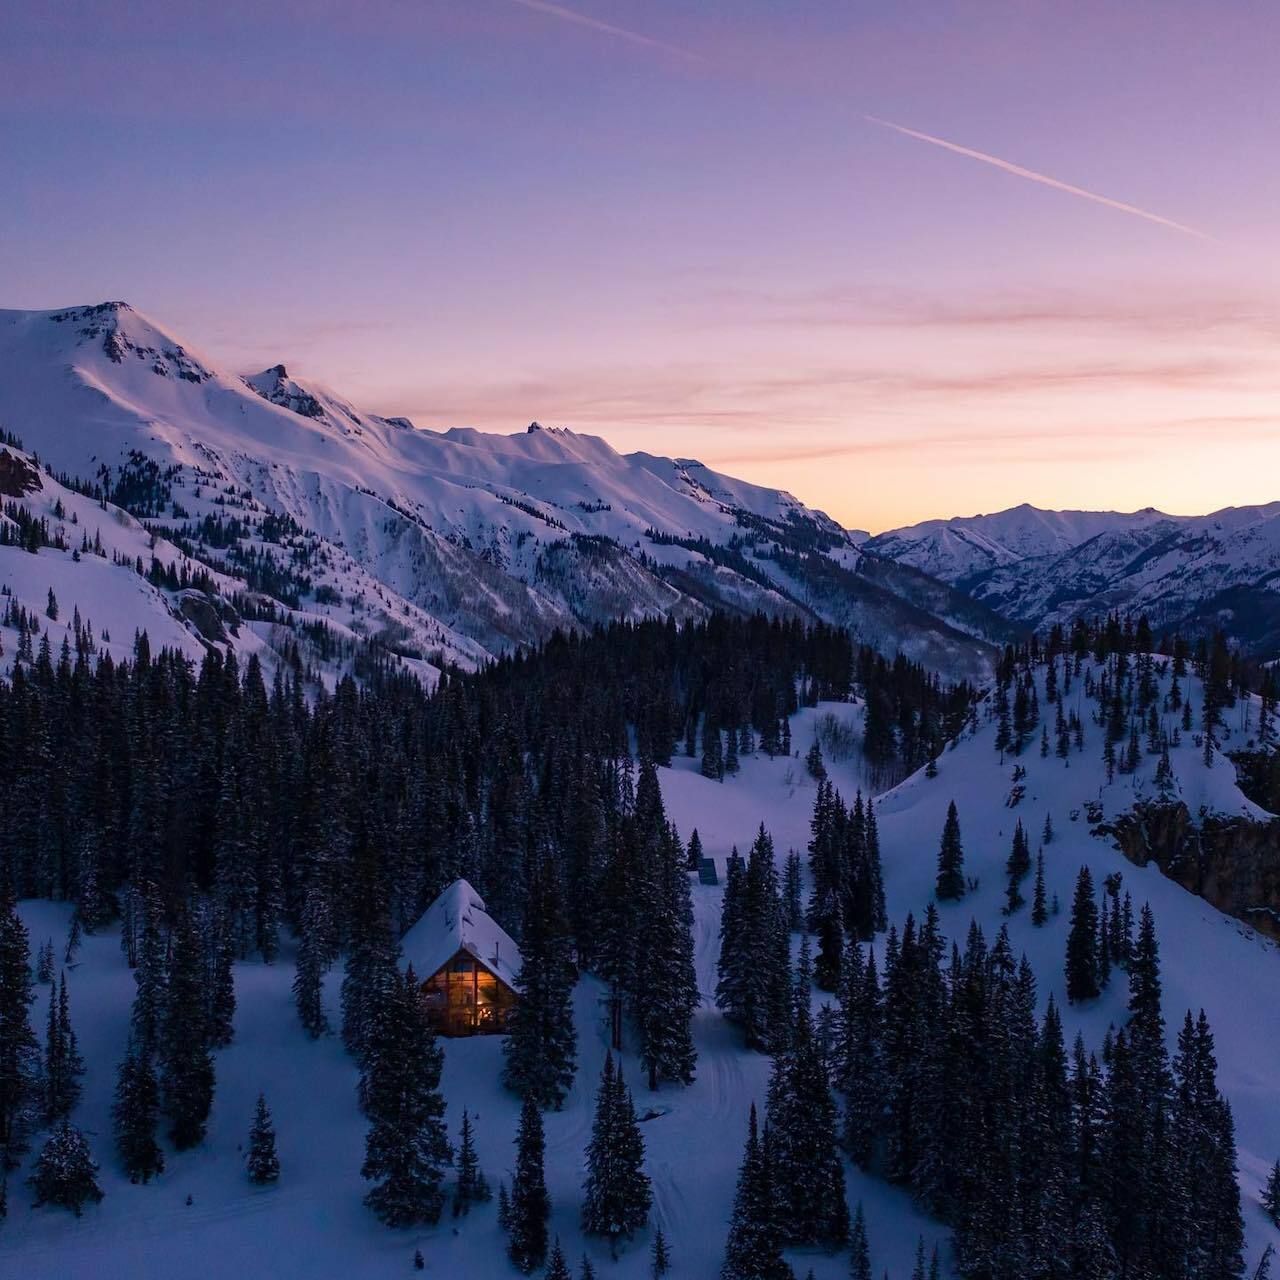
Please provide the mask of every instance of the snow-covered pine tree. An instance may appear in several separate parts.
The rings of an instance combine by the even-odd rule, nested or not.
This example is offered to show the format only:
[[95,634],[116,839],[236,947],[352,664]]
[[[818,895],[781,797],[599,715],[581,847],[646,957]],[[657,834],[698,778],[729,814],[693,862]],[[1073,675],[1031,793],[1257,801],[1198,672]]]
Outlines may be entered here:
[[620,1070],[615,1070],[612,1054],[607,1053],[598,1091],[591,1138],[586,1151],[586,1176],[583,1187],[582,1223],[585,1233],[606,1236],[615,1250],[619,1238],[628,1237],[647,1221],[652,1195],[649,1180],[643,1169],[644,1149],[631,1098]]
[[40,1056],[39,1045],[29,1017],[29,1007],[34,998],[29,965],[29,948],[27,931],[18,914],[8,877],[0,877],[0,1167],[14,1167],[20,1154],[26,1150],[29,1136],[37,1121],[40,1102]]
[[254,1116],[249,1135],[249,1142],[246,1162],[249,1181],[256,1185],[266,1185],[277,1181],[280,1173],[280,1164],[277,1152],[274,1124],[264,1094],[260,1092],[256,1103]]
[[1067,997],[1073,1003],[1096,998],[1100,992],[1097,949],[1098,941],[1098,916],[1091,873],[1087,865],[1081,867],[1077,879],[1072,908],[1065,963]]
[[412,966],[402,976],[398,973],[372,1013],[367,1027],[359,1092],[370,1124],[361,1176],[375,1184],[365,1196],[365,1202],[384,1223],[394,1227],[437,1222],[443,1205],[442,1180],[453,1158],[444,1122],[445,1102],[438,1089],[444,1057],[427,1020]]
[[939,849],[936,895],[939,900],[958,900],[964,896],[966,889],[963,869],[964,859],[959,820],[956,804],[953,799],[949,805]]
[[794,1273],[783,1257],[781,1233],[779,1229],[775,1199],[776,1187],[767,1143],[759,1136],[755,1104],[750,1109],[748,1137],[739,1174],[720,1280],[794,1280]]
[[206,919],[208,933],[206,941],[206,965],[208,973],[209,1043],[211,1048],[222,1048],[231,1044],[234,1036],[234,1017],[236,1002],[233,968],[234,950],[229,926],[223,918]]
[[116,1144],[122,1165],[131,1182],[145,1184],[164,1170],[165,1162],[163,1153],[156,1140],[160,1106],[160,1093],[158,1080],[148,1056],[140,1051],[131,1039],[118,1071],[113,1111]]
[[510,1016],[509,1031],[504,1046],[503,1083],[522,1098],[532,1096],[540,1107],[559,1107],[572,1083],[576,1059],[576,1033],[572,1013],[572,991],[575,979],[567,921],[564,915],[561,888],[554,862],[548,853],[540,849],[532,854],[529,871],[524,933],[521,939],[522,968],[516,985],[521,999]]
[[547,1250],[547,1221],[551,1210],[545,1182],[544,1165],[545,1142],[541,1112],[532,1094],[525,1094],[516,1139],[516,1164],[509,1204],[509,1230],[508,1255],[517,1269],[527,1274],[543,1264]]
[[164,1110],[170,1124],[170,1137],[178,1151],[192,1147],[203,1139],[214,1093],[214,1065],[208,1046],[208,1020],[201,944],[193,926],[189,910],[183,910],[174,931],[170,972],[166,992],[162,1042],[160,1047]]
[[40,1152],[33,1174],[29,1180],[35,1192],[35,1207],[50,1204],[72,1210],[79,1218],[85,1203],[102,1201],[103,1193],[97,1183],[96,1176],[99,1167],[93,1158],[83,1133],[64,1120],[48,1139]]

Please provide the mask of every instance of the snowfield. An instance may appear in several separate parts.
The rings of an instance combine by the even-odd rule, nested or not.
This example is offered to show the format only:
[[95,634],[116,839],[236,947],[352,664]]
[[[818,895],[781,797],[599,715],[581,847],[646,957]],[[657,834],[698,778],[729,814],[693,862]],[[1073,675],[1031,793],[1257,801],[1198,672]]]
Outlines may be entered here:
[[[216,1055],[217,1089],[207,1140],[193,1152],[173,1156],[157,1184],[132,1187],[116,1169],[109,1114],[115,1067],[122,1055],[134,986],[113,930],[86,940],[70,979],[73,1019],[89,1068],[76,1121],[90,1134],[106,1196],[79,1219],[50,1207],[35,1211],[18,1174],[9,1179],[9,1218],[0,1228],[0,1274],[44,1280],[87,1274],[105,1280],[240,1280],[251,1277],[361,1280],[411,1274],[414,1249],[424,1252],[427,1275],[473,1280],[512,1275],[492,1202],[428,1231],[388,1231],[361,1205],[364,1122],[355,1105],[356,1070],[335,1035],[311,1043],[298,1024],[291,995],[291,951],[275,965],[238,964],[235,1042]],[[1032,742],[1017,762],[1026,768],[1025,797],[1009,809],[1013,760],[999,761],[988,721],[940,756],[936,778],[917,773],[877,799],[889,921],[920,914],[932,897],[938,842],[949,800],[958,803],[968,875],[980,884],[963,902],[940,905],[944,932],[960,940],[975,917],[991,939],[1003,923],[1004,866],[1015,820],[1021,817],[1035,847],[1047,813],[1056,833],[1045,851],[1047,888],[1064,906],[1041,930],[1032,927],[1026,908],[1007,921],[1015,952],[1026,952],[1037,972],[1041,1009],[1052,993],[1063,1013],[1068,1044],[1079,1028],[1096,1050],[1109,1023],[1124,1022],[1126,989],[1120,973],[1099,1001],[1082,1009],[1066,1004],[1063,971],[1069,901],[1078,869],[1088,862],[1096,880],[1119,871],[1137,906],[1150,901],[1160,934],[1165,1019],[1172,1042],[1185,1009],[1206,1009],[1216,1038],[1220,1085],[1234,1106],[1250,1266],[1267,1242],[1280,1243],[1257,1204],[1258,1187],[1280,1151],[1280,1000],[1280,949],[1148,868],[1139,869],[1090,831],[1082,809],[1095,801],[1111,819],[1151,790],[1156,757],[1144,755],[1138,774],[1106,784],[1098,729],[1085,702],[1085,748],[1064,763]],[[745,757],[740,774],[722,784],[704,778],[682,757],[660,773],[668,813],[686,839],[695,826],[721,873],[721,888],[694,884],[696,963],[703,1004],[695,1019],[697,1083],[650,1093],[631,1053],[623,1064],[636,1098],[654,1191],[652,1222],[612,1263],[605,1242],[584,1243],[578,1225],[582,1163],[607,1036],[599,983],[586,977],[576,990],[579,1072],[564,1109],[545,1117],[552,1224],[575,1268],[585,1247],[601,1277],[648,1277],[652,1223],[661,1223],[673,1248],[674,1276],[708,1280],[718,1274],[750,1102],[763,1105],[770,1060],[741,1048],[740,1036],[713,1007],[725,856],[733,845],[745,851],[762,821],[772,833],[779,858],[806,845],[815,785],[801,762],[821,716],[857,725],[861,709],[851,703],[800,711],[791,725],[798,758]],[[473,1114],[482,1166],[493,1184],[510,1176],[518,1105],[499,1085],[500,1039],[446,1040],[443,1086],[455,1139],[464,1106]],[[866,1208],[874,1274],[907,1280],[918,1237],[945,1242],[947,1229],[916,1212],[906,1194],[846,1164],[848,1201]],[[1207,769],[1189,735],[1170,753],[1182,797],[1191,809],[1259,815],[1236,787],[1233,767],[1221,756]],[[258,1090],[265,1090],[276,1124],[283,1175],[274,1188],[256,1189],[245,1180],[242,1152]],[[65,938],[70,907],[30,901],[21,905],[33,946]],[[789,1251],[796,1273],[831,1280],[847,1275],[848,1254]],[[860,781],[857,754],[827,767],[847,801]],[[1245,736],[1242,707],[1227,713],[1235,744]],[[330,974],[326,1006],[336,1013],[339,972]],[[1187,679],[1187,693],[1198,705],[1198,681]],[[36,1004],[32,1021],[42,1029],[44,1006]]]

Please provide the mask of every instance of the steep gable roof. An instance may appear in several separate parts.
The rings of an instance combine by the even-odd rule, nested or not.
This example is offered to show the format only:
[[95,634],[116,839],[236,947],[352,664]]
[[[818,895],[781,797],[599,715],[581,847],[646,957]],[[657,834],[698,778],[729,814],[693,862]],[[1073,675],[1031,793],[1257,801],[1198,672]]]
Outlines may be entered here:
[[461,950],[468,952],[505,983],[514,986],[522,965],[520,951],[512,939],[486,912],[483,899],[465,879],[458,879],[446,888],[401,940],[402,963],[412,966],[418,977],[424,980],[433,975]]

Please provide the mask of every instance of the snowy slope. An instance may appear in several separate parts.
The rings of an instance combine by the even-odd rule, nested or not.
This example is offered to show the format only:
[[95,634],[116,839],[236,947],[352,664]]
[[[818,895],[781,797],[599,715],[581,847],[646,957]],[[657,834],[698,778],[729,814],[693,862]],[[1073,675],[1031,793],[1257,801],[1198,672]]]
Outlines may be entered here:
[[[831,605],[806,601],[804,582],[786,587],[769,576],[770,560],[780,549],[860,574],[857,538],[786,493],[720,475],[697,462],[615,452],[603,439],[535,425],[517,435],[418,430],[405,420],[368,415],[320,386],[300,383],[281,364],[245,378],[228,374],[125,303],[108,303],[53,312],[0,311],[0,423],[61,473],[103,483],[122,498],[149,460],[161,469],[148,519],[198,542],[204,516],[235,515],[256,524],[268,513],[292,520],[307,545],[293,548],[315,590],[363,598],[367,634],[393,633],[403,650],[469,665],[484,655],[544,639],[556,628],[626,616],[698,616],[715,607],[809,617],[834,616],[889,647],[908,632],[891,599],[843,590]],[[951,592],[937,616],[910,620],[917,646],[972,676],[988,669],[990,642],[1006,638],[1000,620]]]
[[[360,1205],[363,1126],[354,1103],[355,1070],[334,1036],[310,1043],[297,1025],[290,994],[291,962],[237,966],[236,1042],[217,1056],[218,1088],[208,1140],[197,1151],[174,1157],[158,1184],[135,1188],[120,1177],[111,1160],[108,1113],[112,1072],[123,1048],[132,988],[114,933],[88,939],[72,981],[73,1016],[91,1067],[78,1117],[103,1161],[105,1200],[77,1221],[62,1212],[32,1209],[10,1179],[10,1216],[0,1233],[0,1271],[42,1280],[83,1273],[118,1280],[240,1280],[241,1276],[355,1280],[407,1273],[414,1248],[422,1247],[430,1274],[475,1280],[510,1274],[491,1204],[430,1231],[401,1233],[382,1229]],[[1280,1148],[1280,1114],[1273,1104],[1280,1081],[1280,1017],[1274,1000],[1280,949],[1149,869],[1136,869],[1074,814],[1094,800],[1111,819],[1152,788],[1152,757],[1132,777],[1106,785],[1097,730],[1087,729],[1085,751],[1065,762],[1025,752],[1026,796],[1015,810],[1007,807],[1013,763],[994,752],[994,727],[984,720],[977,733],[942,754],[936,779],[917,774],[877,800],[889,919],[920,913],[932,894],[938,838],[950,798],[959,804],[968,873],[981,884],[966,900],[940,908],[947,935],[961,939],[974,917],[992,938],[1003,922],[1003,867],[1016,817],[1034,834],[1049,812],[1057,833],[1045,851],[1048,891],[1067,903],[1080,864],[1089,863],[1097,879],[1118,871],[1138,904],[1150,900],[1160,932],[1166,1019],[1172,1036],[1186,1008],[1207,1010],[1216,1038],[1220,1082],[1235,1110],[1250,1261],[1277,1236],[1256,1206],[1256,1189]],[[769,1061],[742,1049],[738,1035],[712,1008],[722,888],[693,886],[698,979],[704,1002],[694,1022],[699,1058],[696,1084],[649,1094],[633,1056],[624,1061],[640,1109],[655,1112],[642,1126],[655,1193],[654,1215],[671,1240],[678,1276],[709,1277],[718,1272],[748,1105],[763,1101]],[[694,826],[722,869],[731,845],[746,849],[761,821],[772,831],[779,857],[805,845],[815,788],[799,760],[751,757],[726,784],[708,781],[685,759],[660,772],[667,809],[686,837]],[[574,1260],[586,1247],[601,1274],[631,1280],[648,1276],[648,1232],[640,1233],[615,1266],[601,1242],[583,1243],[576,1218],[595,1085],[607,1042],[598,983],[586,978],[578,988],[579,1071],[564,1110],[547,1115],[547,1165],[553,1228]],[[464,1105],[476,1119],[480,1158],[491,1179],[509,1176],[517,1104],[499,1088],[500,1042],[447,1041],[443,1085],[455,1134]],[[1068,1038],[1079,1028],[1096,1048],[1109,1022],[1123,1022],[1125,994],[1120,980],[1089,1008],[1066,1005],[1062,969],[1067,927],[1065,912],[1037,931],[1024,910],[1008,921],[1015,951],[1025,951],[1036,969],[1042,1006],[1052,992],[1064,1013]],[[947,1233],[915,1212],[904,1194],[846,1166],[849,1199],[866,1206],[874,1270],[904,1280],[920,1233],[929,1244]],[[1191,808],[1258,815],[1236,788],[1233,767],[1221,758],[1207,769],[1191,740],[1171,752],[1181,796]],[[260,1191],[247,1185],[239,1153],[259,1088],[265,1090],[275,1112],[283,1171],[280,1186]],[[27,902],[22,909],[35,942],[64,936],[68,918],[63,907]],[[793,720],[793,738],[802,756],[822,715],[857,723],[860,709],[839,703],[803,711]],[[847,1276],[848,1255],[794,1252],[792,1263],[822,1280]],[[846,798],[858,784],[859,759],[828,763]],[[336,1009],[338,974],[333,974],[327,1002]],[[1201,692],[1193,678],[1183,686],[1196,702]]]

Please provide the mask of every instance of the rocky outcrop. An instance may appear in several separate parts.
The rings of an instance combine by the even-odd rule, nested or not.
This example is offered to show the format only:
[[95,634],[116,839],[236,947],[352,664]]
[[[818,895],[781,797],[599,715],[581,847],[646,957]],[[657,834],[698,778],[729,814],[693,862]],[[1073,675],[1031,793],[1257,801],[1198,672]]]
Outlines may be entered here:
[[15,498],[19,498],[43,488],[38,468],[21,456],[0,447],[0,496]]
[[1111,823],[1094,828],[1096,834],[1112,836],[1119,851],[1139,867],[1154,862],[1165,875],[1222,911],[1243,920],[1272,937],[1280,938],[1280,817],[1263,822],[1240,816],[1205,813],[1194,819],[1183,802],[1143,802]]
[[188,588],[175,593],[174,602],[179,616],[193,626],[204,641],[210,644],[225,644],[229,642],[228,630],[234,635],[238,634],[240,619],[237,609],[224,599],[193,588]]

